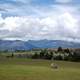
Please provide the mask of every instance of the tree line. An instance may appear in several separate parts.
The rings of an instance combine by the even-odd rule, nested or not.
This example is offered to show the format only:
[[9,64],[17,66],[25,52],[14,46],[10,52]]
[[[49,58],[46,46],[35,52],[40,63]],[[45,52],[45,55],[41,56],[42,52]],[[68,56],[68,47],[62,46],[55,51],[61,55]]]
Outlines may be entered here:
[[[67,48],[63,49],[62,47],[58,47],[55,51],[55,49],[50,50],[48,49],[40,49],[36,50],[38,49],[29,51],[23,50],[18,50],[10,52],[8,50],[2,51],[0,51],[0,55],[2,53],[6,53],[7,56],[5,57],[10,58],[15,58],[13,57],[22,58],[26,58],[39,59],[53,60],[60,60],[69,61],[73,61],[80,62],[80,49],[71,49]],[[16,54],[16,53],[20,53],[21,54]],[[8,55],[8,53],[9,53],[9,54]],[[15,53],[15,54],[14,55],[14,53]],[[24,53],[26,54],[23,54]]]
[[47,59],[51,60],[51,59],[55,60],[59,60],[72,61],[80,61],[80,49],[73,50],[75,49],[71,50],[67,48],[68,49],[62,49],[62,47],[60,47],[55,51],[45,49],[40,51],[40,53],[35,52],[35,54],[31,57],[34,59]]

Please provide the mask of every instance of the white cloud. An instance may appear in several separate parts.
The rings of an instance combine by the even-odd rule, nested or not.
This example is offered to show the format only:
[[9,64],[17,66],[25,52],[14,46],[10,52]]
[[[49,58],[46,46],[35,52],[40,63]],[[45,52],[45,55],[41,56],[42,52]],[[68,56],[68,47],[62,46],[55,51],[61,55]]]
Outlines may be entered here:
[[[24,16],[23,15],[27,13],[27,10],[23,10],[25,9],[25,6],[19,8],[19,10],[17,10],[18,8],[16,10],[16,6],[14,10],[9,10],[12,12],[10,13],[15,12],[15,15],[17,12],[21,12],[17,14],[19,15],[20,14],[22,15],[18,16],[12,17],[14,16],[2,18],[2,16],[0,16],[0,38],[3,39],[19,39],[23,40],[36,39],[52,39],[67,40],[72,41],[74,40],[78,42],[79,40],[80,42],[80,15],[78,14],[79,12],[76,7],[70,6],[52,5],[50,9],[50,7],[44,8],[41,7],[35,8],[31,6],[30,5],[29,10],[33,11],[35,13],[33,16],[33,14],[29,16],[28,15]],[[62,4],[62,1],[64,1],[66,3],[71,1],[71,0],[56,0],[57,2],[61,2]],[[36,13],[36,17],[35,15]]]
[[[43,18],[29,16],[23,17],[6,17],[4,20],[1,16],[0,19],[0,38],[7,39],[20,39],[24,40],[35,39],[58,39],[63,40],[61,39],[65,40],[65,39],[69,40],[78,39],[80,40],[80,35],[79,37],[80,30],[79,23],[78,23],[80,19],[76,18],[76,16],[70,13],[66,12],[65,13],[57,14],[56,14],[52,16],[52,14],[50,17],[50,15]],[[1,32],[4,31],[4,33]]]

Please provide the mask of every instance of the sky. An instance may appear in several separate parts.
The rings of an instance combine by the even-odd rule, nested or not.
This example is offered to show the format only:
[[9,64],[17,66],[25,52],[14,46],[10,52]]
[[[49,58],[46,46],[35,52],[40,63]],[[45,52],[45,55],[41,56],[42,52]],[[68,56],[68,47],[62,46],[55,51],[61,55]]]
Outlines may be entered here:
[[31,40],[39,40],[43,39],[54,40],[64,40],[69,41],[80,42],[80,0],[0,0],[0,39],[9,40],[26,40],[24,41]]

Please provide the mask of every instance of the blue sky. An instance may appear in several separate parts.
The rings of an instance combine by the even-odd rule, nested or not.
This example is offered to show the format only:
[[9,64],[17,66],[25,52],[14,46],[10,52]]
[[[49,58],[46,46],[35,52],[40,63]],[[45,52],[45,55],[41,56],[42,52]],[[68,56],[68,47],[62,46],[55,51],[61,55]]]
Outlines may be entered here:
[[56,39],[60,40],[75,41],[79,42],[80,40],[80,36],[78,35],[80,32],[80,0],[0,0],[0,39],[6,39],[13,40],[17,39],[21,40],[40,39]]

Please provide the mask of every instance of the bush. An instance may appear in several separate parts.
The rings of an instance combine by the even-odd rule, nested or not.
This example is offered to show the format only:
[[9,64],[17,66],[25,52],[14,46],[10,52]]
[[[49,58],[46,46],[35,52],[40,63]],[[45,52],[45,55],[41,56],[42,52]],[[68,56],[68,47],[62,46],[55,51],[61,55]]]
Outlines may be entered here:
[[36,51],[35,54],[31,57],[34,59],[38,59],[39,57],[38,53]]
[[57,53],[58,52],[62,52],[63,51],[62,47],[58,47]]

